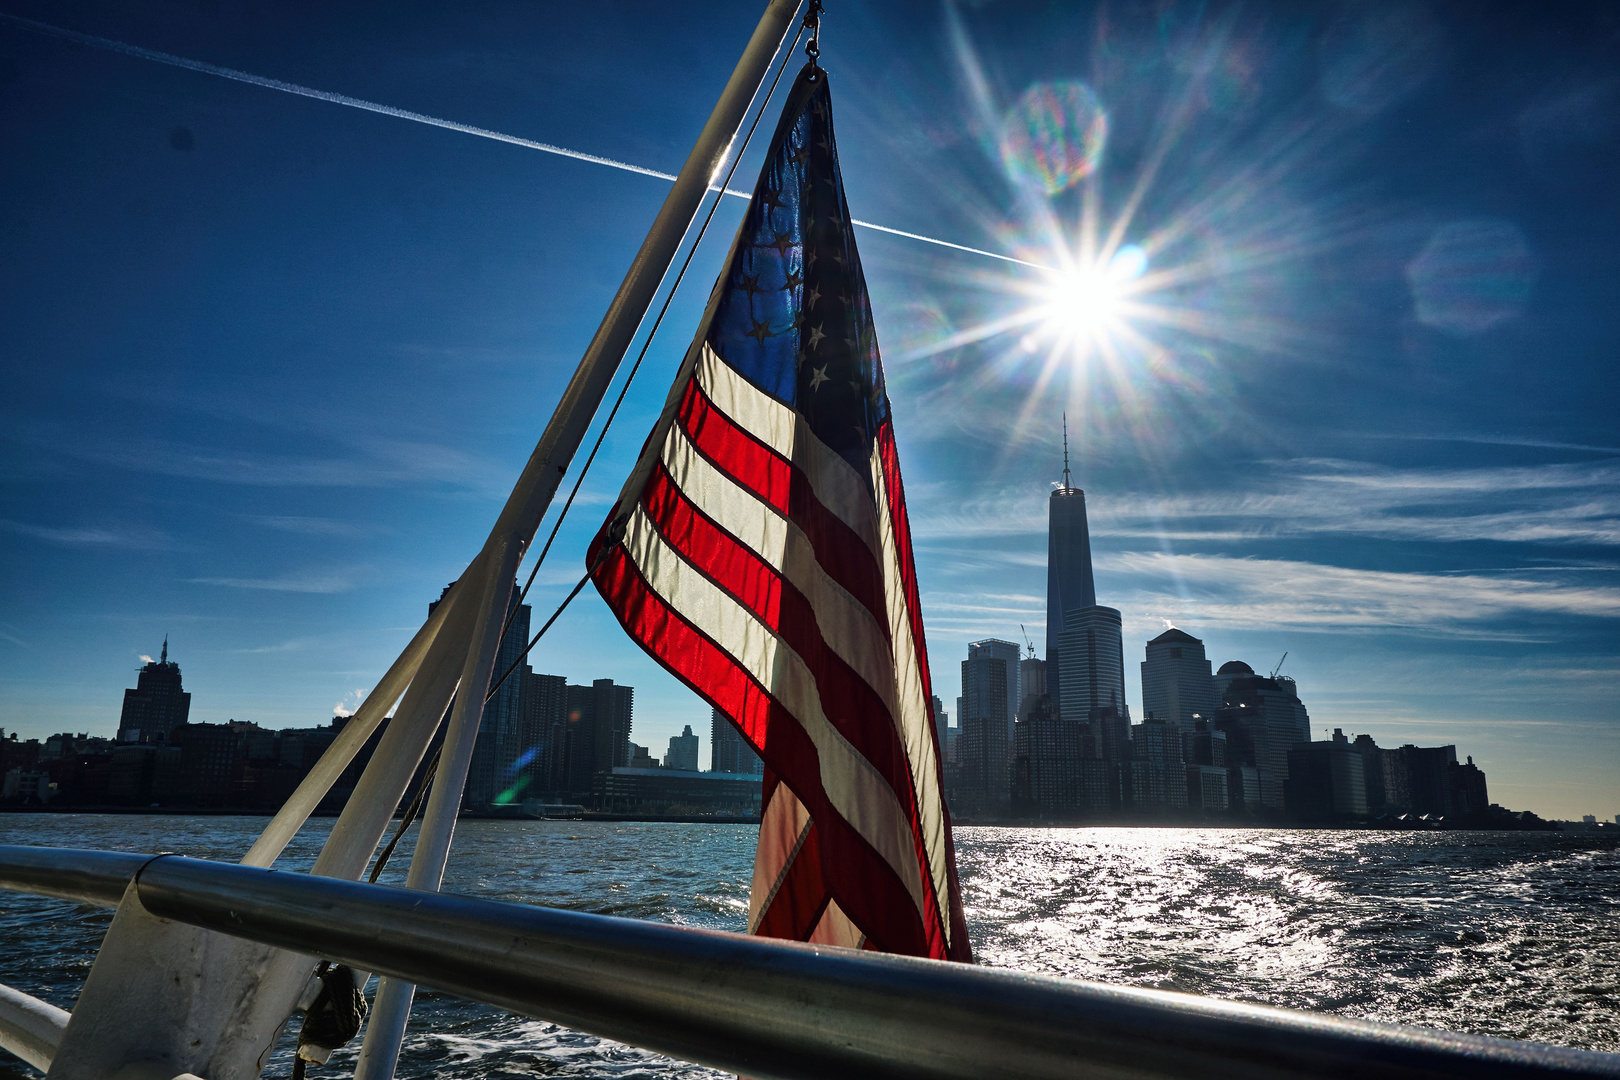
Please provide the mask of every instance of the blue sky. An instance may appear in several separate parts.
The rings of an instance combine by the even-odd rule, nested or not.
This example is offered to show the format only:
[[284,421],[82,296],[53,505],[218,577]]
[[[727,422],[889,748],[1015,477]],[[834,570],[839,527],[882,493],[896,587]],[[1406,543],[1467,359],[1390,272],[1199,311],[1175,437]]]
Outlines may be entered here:
[[[1383,744],[1454,742],[1488,771],[1493,800],[1553,816],[1620,812],[1620,425],[1616,422],[1620,219],[1620,16],[1611,5],[1163,5],[833,4],[824,35],[848,195],[857,217],[1054,266],[1086,250],[1116,293],[1100,324],[1053,320],[1050,274],[868,231],[859,234],[907,477],[936,685],[949,703],[968,640],[1043,636],[1044,495],[1060,472],[1059,426],[1066,411],[1092,517],[1099,599],[1124,611],[1133,709],[1143,642],[1171,622],[1205,639],[1211,658],[1293,673],[1318,730],[1368,731]],[[168,632],[199,718],[304,727],[353,706],[480,544],[667,188],[661,181],[70,43],[0,20],[0,357],[0,726],[28,737],[66,730],[112,733],[123,689]],[[759,5],[310,5],[6,3],[2,13],[664,170],[677,169],[757,18]],[[579,578],[582,550],[651,424],[743,204],[727,199],[535,592],[537,615]],[[538,670],[636,686],[635,740],[661,749],[687,722],[707,738],[707,709],[637,651],[588,591],[535,653]],[[1045,99],[1101,109],[1092,134],[1044,144],[1026,109]]]

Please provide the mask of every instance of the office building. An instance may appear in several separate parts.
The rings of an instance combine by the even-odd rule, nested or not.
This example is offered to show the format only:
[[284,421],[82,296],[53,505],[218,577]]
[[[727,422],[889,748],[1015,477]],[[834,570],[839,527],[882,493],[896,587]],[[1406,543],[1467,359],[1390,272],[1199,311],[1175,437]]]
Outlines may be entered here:
[[1192,733],[1195,718],[1213,720],[1217,705],[1211,668],[1201,640],[1179,629],[1172,628],[1146,643],[1146,659],[1141,663],[1142,707],[1145,715],[1161,717],[1185,734]]
[[689,772],[698,772],[699,738],[692,730],[690,725],[685,725],[681,735],[671,737],[663,763],[664,768]]
[[1288,751],[1298,744],[1310,742],[1309,714],[1299,698],[1294,680],[1287,677],[1270,678],[1256,675],[1246,662],[1232,661],[1222,665],[1214,680],[1222,701],[1216,712],[1215,729],[1226,733],[1229,765],[1257,767],[1259,786],[1259,805],[1266,811],[1276,813],[1285,809],[1284,784],[1289,775]]
[[[522,769],[515,763],[524,751],[526,719],[522,697],[526,680],[533,670],[519,661],[529,640],[531,607],[520,603],[521,592],[515,584],[510,593],[507,611],[508,624],[502,638],[491,676],[492,683],[506,675],[483,706],[463,796],[463,808],[482,811],[495,804],[502,793],[512,791]],[[448,585],[439,599],[441,603],[450,590]],[[430,614],[438,604],[429,605]]]
[[1448,775],[1450,794],[1450,813],[1467,817],[1484,815],[1489,805],[1485,774],[1474,764],[1472,756],[1468,756],[1466,764],[1453,764],[1448,767]]
[[120,718],[118,741],[122,743],[164,742],[173,728],[188,723],[191,694],[183,690],[181,672],[176,662],[167,659],[168,641],[165,637],[159,661],[149,661],[140,669],[136,689],[126,689]]
[[[1016,715],[1019,720],[1033,712],[1048,695],[1047,676],[1047,666],[1045,661],[1030,654],[1019,661],[1020,700]],[[1051,715],[1058,715],[1054,708]]]
[[1326,825],[1344,823],[1365,818],[1368,813],[1363,755],[1339,729],[1335,729],[1332,738],[1326,741],[1298,743],[1288,750],[1289,774],[1284,782],[1286,811],[1291,819],[1303,823]]
[[1205,813],[1225,813],[1231,807],[1228,792],[1228,769],[1201,764],[1188,764],[1186,768],[1188,808]]
[[968,659],[961,664],[963,695],[959,700],[961,732],[956,754],[960,770],[958,787],[951,802],[952,808],[966,814],[997,817],[1007,815],[1010,805],[1010,755],[1017,698],[1018,647],[1009,642],[991,639],[970,644]]
[[566,714],[561,744],[556,748],[559,764],[555,773],[557,784],[553,794],[581,804],[591,800],[595,775],[615,767],[629,767],[634,691],[632,687],[616,685],[611,679],[598,679],[589,686],[568,685],[566,689]]
[[526,664],[523,670],[522,710],[523,714],[521,748],[515,762],[523,775],[529,778],[528,788],[534,793],[558,791],[559,748],[565,745],[568,708],[568,693],[566,677],[533,672]]
[[[1063,674],[1066,661],[1060,639],[1067,626],[1066,618],[1069,611],[1094,608],[1097,604],[1084,491],[1071,484],[1065,422],[1063,483],[1049,495],[1049,539],[1045,645],[1047,687],[1058,716],[1084,720],[1089,705],[1074,711],[1063,699],[1069,685]],[[1123,710],[1124,702],[1122,695],[1119,704]]]
[[691,816],[759,817],[762,786],[756,778],[734,774],[653,768],[614,767],[594,775],[590,805],[600,811],[617,814]]
[[940,698],[936,695],[931,697],[931,711],[937,748],[940,755],[946,755],[949,739],[949,716]]
[[1130,717],[1125,695],[1121,613],[1116,609],[1103,605],[1068,610],[1065,614],[1063,630],[1058,637],[1059,664],[1048,664],[1048,685],[1050,689],[1052,668],[1057,667],[1060,685],[1053,696],[1060,717],[1076,722],[1089,722],[1094,710],[1112,707],[1123,717]]
[[1121,764],[1123,798],[1129,808],[1139,813],[1155,814],[1185,810],[1188,803],[1187,773],[1182,754],[1182,743],[1179,731],[1163,719],[1154,716],[1130,728],[1131,759]]
[[761,776],[763,772],[763,762],[754,750],[725,714],[714,708],[711,712],[711,772],[727,774]]

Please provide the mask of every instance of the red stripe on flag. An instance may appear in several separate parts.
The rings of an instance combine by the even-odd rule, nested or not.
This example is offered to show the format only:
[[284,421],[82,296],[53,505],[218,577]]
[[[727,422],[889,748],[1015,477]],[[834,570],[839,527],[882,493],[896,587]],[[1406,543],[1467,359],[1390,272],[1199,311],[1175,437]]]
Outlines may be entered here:
[[821,503],[804,473],[715,408],[694,379],[689,382],[677,417],[693,446],[716,467],[797,525],[808,537],[824,570],[869,610],[887,634],[887,619],[883,581],[874,553],[851,527]]
[[884,859],[833,809],[821,785],[819,758],[813,743],[791,714],[720,647],[685,620],[652,589],[620,545],[604,551],[605,529],[592,544],[593,582],[630,635],[653,658],[702,697],[736,721],[764,760],[797,794],[817,824],[823,866],[841,908],[878,950],[945,959],[941,943],[926,928],[908,890]]
[[694,566],[760,618],[801,658],[814,677],[823,712],[831,723],[882,776],[908,814],[914,839],[919,832],[909,763],[888,707],[866,681],[827,644],[810,601],[792,584],[686,500],[660,462],[649,481],[644,498],[648,513],[664,539]]
[[[878,429],[876,437],[894,540],[905,591],[905,598],[926,706],[929,712],[929,732],[935,746],[936,778],[940,791],[940,806],[943,817],[948,883],[951,895],[948,901],[950,926],[949,959],[972,963],[972,954],[963,912],[959,900],[960,892],[949,811],[943,797],[944,780],[943,771],[944,754],[932,716],[932,688],[908,516],[892,423],[886,421]],[[925,874],[930,894],[937,902],[932,875]],[[929,866],[924,853],[923,868]]]

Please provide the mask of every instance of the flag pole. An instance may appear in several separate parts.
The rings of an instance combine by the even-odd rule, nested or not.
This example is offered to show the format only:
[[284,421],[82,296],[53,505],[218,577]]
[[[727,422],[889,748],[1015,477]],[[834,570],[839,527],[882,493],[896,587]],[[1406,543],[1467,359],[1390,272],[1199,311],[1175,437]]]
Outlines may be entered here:
[[[506,614],[518,556],[530,543],[686,233],[713,181],[796,15],[799,0],[771,0],[672,187],[479,555],[455,588],[472,592],[461,600],[479,604],[479,623],[468,642],[460,689],[444,747],[441,770],[417,842],[408,878],[410,886],[436,891],[443,874],[483,702]],[[355,1072],[355,1080],[392,1080],[414,992],[414,985],[387,978],[381,980]]]

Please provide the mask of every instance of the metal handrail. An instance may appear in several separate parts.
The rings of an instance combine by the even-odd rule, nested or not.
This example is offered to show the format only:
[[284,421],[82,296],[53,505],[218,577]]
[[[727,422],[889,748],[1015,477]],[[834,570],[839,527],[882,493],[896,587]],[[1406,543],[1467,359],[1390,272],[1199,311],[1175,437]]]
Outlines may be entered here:
[[[390,975],[573,1028],[749,1076],[793,1080],[826,1077],[904,1077],[976,1080],[987,1077],[1214,1078],[1620,1077],[1620,1056],[1410,1027],[1364,1022],[1159,991],[1121,988],[989,968],[802,945],[724,933],[164,856],[144,862],[134,895],[154,915]],[[124,884],[106,853],[0,846],[0,887],[108,898]],[[39,868],[44,861],[60,868],[59,884]]]

